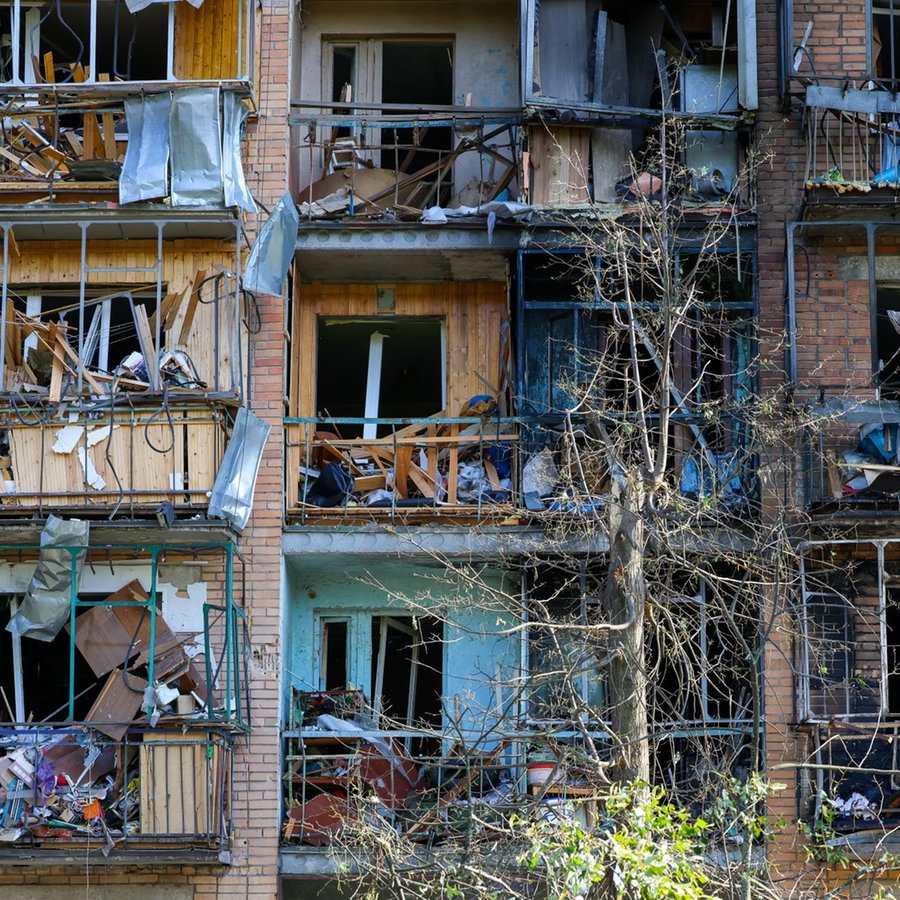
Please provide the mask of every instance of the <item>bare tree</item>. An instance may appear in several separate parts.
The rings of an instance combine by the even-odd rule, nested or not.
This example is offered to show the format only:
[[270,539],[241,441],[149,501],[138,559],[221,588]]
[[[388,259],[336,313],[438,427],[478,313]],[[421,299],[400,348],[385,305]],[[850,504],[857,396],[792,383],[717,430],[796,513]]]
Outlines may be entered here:
[[[461,608],[473,603],[496,612],[497,634],[517,636],[527,648],[529,669],[495,688],[502,701],[483,711],[477,739],[446,697],[444,723],[433,731],[432,746],[454,777],[439,772],[430,806],[409,798],[391,808],[392,828],[373,813],[366,784],[335,844],[357,885],[389,888],[399,896],[521,896],[538,889],[552,896],[705,897],[764,893],[756,851],[767,835],[764,805],[769,788],[762,770],[762,658],[777,611],[772,598],[789,595],[796,566],[787,528],[789,509],[762,482],[774,483],[802,424],[781,413],[781,397],[760,395],[757,379],[759,335],[754,306],[752,258],[740,248],[741,217],[750,211],[745,179],[725,187],[716,176],[684,170],[677,161],[683,128],[664,119],[652,145],[622,187],[628,199],[617,218],[598,217],[565,243],[579,252],[538,259],[579,298],[577,341],[563,350],[568,363],[552,374],[557,407],[540,410],[529,435],[522,486],[546,537],[538,553],[502,560],[507,569],[524,573],[514,590],[485,578],[477,565],[440,558],[448,584],[455,585]],[[509,753],[522,764],[536,745],[548,750],[550,774],[516,801],[485,773],[509,767]],[[393,599],[416,615],[459,619],[445,589]],[[447,731],[482,749],[447,756]],[[586,811],[573,819],[572,798]]]

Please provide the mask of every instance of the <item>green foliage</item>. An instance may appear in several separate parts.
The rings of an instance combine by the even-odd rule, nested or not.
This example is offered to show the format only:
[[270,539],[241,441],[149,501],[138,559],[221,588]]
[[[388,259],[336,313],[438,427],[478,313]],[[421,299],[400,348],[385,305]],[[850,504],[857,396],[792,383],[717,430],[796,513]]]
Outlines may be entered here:
[[529,869],[545,871],[548,897],[552,900],[595,895],[605,886],[611,895],[636,900],[709,900],[704,888],[709,879],[703,871],[702,856],[705,833],[710,826],[702,820],[692,820],[687,812],[667,803],[663,790],[637,786],[628,790],[618,789],[604,802],[606,820],[598,829],[588,830],[573,819],[543,819],[527,827],[528,849],[520,859]]

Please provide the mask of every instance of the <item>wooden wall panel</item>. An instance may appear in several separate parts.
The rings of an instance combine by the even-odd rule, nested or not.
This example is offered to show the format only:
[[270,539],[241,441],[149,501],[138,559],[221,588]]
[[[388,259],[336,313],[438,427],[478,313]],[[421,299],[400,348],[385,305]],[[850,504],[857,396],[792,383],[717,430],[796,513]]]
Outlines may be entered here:
[[174,67],[175,77],[184,80],[212,80],[237,78],[237,60],[239,12],[238,4],[241,0],[205,0],[197,9],[186,3],[176,4]]
[[[31,285],[38,294],[40,285],[80,285],[81,249],[79,242],[21,242],[20,256],[10,258],[9,282],[21,293],[27,293]],[[107,269],[88,273],[85,282],[90,285],[149,286],[155,291],[157,245],[155,241],[90,241],[86,259],[89,267],[104,265]],[[216,311],[214,303],[198,303],[191,332],[183,347],[198,368],[198,374],[212,389],[215,383],[214,350],[219,347],[219,390],[233,390],[230,374],[232,342],[228,330],[234,327],[235,313],[233,302],[221,303],[218,318],[218,342],[214,337],[216,329]],[[234,269],[234,250],[221,241],[197,241],[164,242],[162,263],[163,292],[180,292],[191,284],[197,271],[204,270],[214,274],[216,263],[230,269]],[[147,269],[151,271],[112,272],[109,268]],[[212,296],[212,286],[207,284],[203,295],[205,301]],[[246,360],[246,336],[244,332],[244,356]]]
[[388,315],[377,309],[377,285],[358,285],[320,284],[302,285],[297,294],[294,319],[292,358],[297,371],[291,380],[293,395],[290,406],[293,414],[300,416],[315,416],[317,321],[320,317],[356,317],[360,318],[417,317],[443,318],[446,324],[448,377],[447,392],[448,413],[456,416],[472,396],[489,392],[479,375],[497,387],[500,383],[500,327],[508,318],[507,288],[503,282],[446,282],[442,284],[395,284],[395,309]]

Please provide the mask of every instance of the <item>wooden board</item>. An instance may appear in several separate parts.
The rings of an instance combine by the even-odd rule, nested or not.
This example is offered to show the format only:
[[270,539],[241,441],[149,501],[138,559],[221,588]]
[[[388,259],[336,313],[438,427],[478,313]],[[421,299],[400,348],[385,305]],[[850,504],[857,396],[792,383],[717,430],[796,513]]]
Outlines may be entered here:
[[140,709],[144,692],[148,685],[146,681],[131,674],[126,677],[122,670],[116,669],[110,673],[99,695],[85,718],[97,730],[116,740],[121,740],[134,721]]
[[534,125],[529,130],[529,141],[532,169],[531,177],[532,189],[531,202],[536,206],[557,208],[589,203],[588,180],[588,162],[590,154],[590,130],[557,126]]
[[162,732],[159,736],[147,736],[140,749],[140,829],[142,834],[177,835],[220,834],[219,811],[222,799],[222,748],[214,743],[208,752],[205,733]]
[[[136,643],[132,643],[132,637],[112,608],[97,606],[88,609],[77,617],[75,644],[87,662],[95,676],[99,678],[133,658],[139,649]],[[70,632],[69,623],[65,631]]]
[[[32,426],[15,425],[9,429],[11,459],[16,486],[16,494],[25,506],[29,496],[35,498],[40,494],[61,494],[52,503],[64,506],[104,505],[119,497],[120,488],[128,501],[156,505],[167,499],[178,505],[205,506],[224,452],[224,440],[221,425],[213,420],[208,409],[174,411],[171,427],[164,414],[151,406],[146,410],[134,409],[126,419],[118,419],[112,433],[87,449],[87,454],[106,486],[98,491],[86,484],[84,471],[78,456],[78,448],[85,449],[85,436],[70,454],[53,453],[51,449],[61,426],[58,422]],[[89,422],[91,428],[107,425],[108,421]]]

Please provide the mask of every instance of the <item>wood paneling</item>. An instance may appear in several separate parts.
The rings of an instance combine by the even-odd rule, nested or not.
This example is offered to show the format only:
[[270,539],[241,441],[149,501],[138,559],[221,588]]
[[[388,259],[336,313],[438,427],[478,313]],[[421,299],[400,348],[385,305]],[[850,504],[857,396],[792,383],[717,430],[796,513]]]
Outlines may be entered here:
[[186,3],[176,4],[174,72],[176,78],[182,80],[207,80],[232,79],[237,77],[237,53],[239,42],[239,0],[205,0],[197,9]]
[[[453,416],[461,415],[472,396],[492,393],[487,384],[501,390],[504,386],[501,370],[502,329],[508,321],[507,284],[498,282],[446,282],[439,284],[391,284],[395,292],[395,308],[389,315],[377,308],[377,290],[388,285],[360,284],[311,284],[299,286],[295,291],[292,335],[289,409],[292,416],[309,417],[316,415],[317,336],[319,318],[365,318],[420,317],[439,318],[445,321],[447,349],[447,414]],[[288,450],[288,472],[296,472],[304,453],[301,447],[291,446]],[[291,506],[297,499],[296,478],[287,478],[288,502]],[[288,430],[291,443],[302,442],[306,432],[300,425]]]

